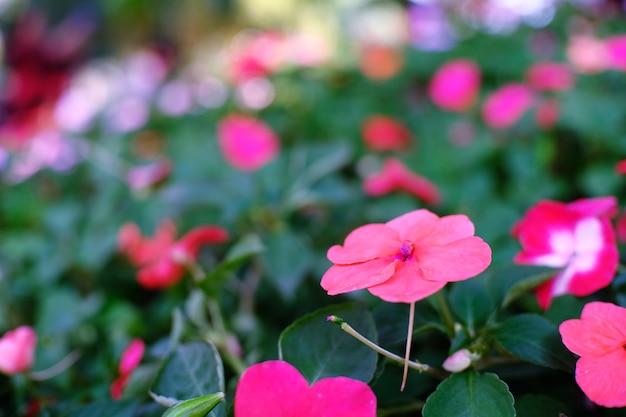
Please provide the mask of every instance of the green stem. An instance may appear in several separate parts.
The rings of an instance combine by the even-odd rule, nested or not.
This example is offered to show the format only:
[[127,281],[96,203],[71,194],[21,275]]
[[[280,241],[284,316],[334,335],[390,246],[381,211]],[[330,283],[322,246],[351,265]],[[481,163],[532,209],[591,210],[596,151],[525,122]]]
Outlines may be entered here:
[[[405,364],[405,358],[388,351],[368,339],[362,335],[340,318],[336,316],[330,316],[326,319],[340,325],[341,329],[373,350],[390,359],[401,364]],[[422,372],[426,372],[440,379],[444,379],[447,378],[448,374],[438,369],[423,363],[407,360],[408,367]]]
[[38,381],[46,380],[51,378],[63,372],[77,361],[80,357],[80,353],[76,351],[73,351],[70,353],[54,365],[46,369],[39,371],[29,373],[28,376],[31,380]]
[[441,291],[436,292],[436,296],[440,306],[440,311],[442,318],[450,336],[454,336],[455,332],[454,327],[454,320],[450,309],[446,300]]
[[405,386],[408,373],[408,363],[410,354],[414,322],[415,306],[415,302],[410,303],[409,321],[407,333],[407,340],[406,344],[403,374],[401,386],[400,390],[404,391]]

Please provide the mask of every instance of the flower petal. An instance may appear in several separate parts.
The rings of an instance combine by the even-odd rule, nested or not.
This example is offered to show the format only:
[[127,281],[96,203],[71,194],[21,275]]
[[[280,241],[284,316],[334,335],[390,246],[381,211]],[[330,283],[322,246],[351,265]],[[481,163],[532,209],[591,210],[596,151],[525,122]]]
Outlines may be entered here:
[[389,279],[394,273],[396,266],[400,261],[389,258],[376,259],[366,262],[348,265],[334,265],[322,276],[321,285],[330,295],[335,295],[347,292],[358,290],[382,283]]
[[575,376],[576,381],[587,397],[597,404],[606,407],[622,407],[626,406],[626,349],[623,348],[599,357],[593,356],[585,356],[579,359],[577,363]]
[[175,284],[183,277],[185,270],[182,266],[176,263],[171,258],[167,257],[140,269],[137,274],[137,281],[144,287],[150,289],[159,289],[169,287]]
[[367,289],[373,294],[388,302],[398,302],[411,303],[425,298],[435,293],[445,286],[445,281],[440,282],[424,279],[418,263],[414,261],[402,262],[398,261],[395,274],[388,280],[378,285],[371,286]]
[[413,236],[410,234],[414,234],[416,230],[422,230],[421,235],[426,235],[436,227],[439,217],[435,214],[425,209],[420,209],[409,212],[386,223],[387,226],[397,231],[399,233],[401,240],[410,240]]
[[390,256],[399,253],[401,244],[398,234],[395,230],[382,224],[369,224],[358,228],[351,232],[346,238],[343,246],[335,245],[328,250],[327,256],[330,261],[336,264],[345,265],[363,262],[379,258]]
[[376,417],[376,411],[377,399],[370,387],[364,382],[345,377],[335,377],[333,378],[326,378],[318,381],[310,388],[307,394],[307,400],[296,409],[292,415],[300,417]]
[[443,246],[434,246],[418,247],[416,250],[416,256],[419,267],[423,273],[423,277],[428,280],[450,282],[464,280],[472,277],[482,272],[488,267],[491,262],[491,250],[488,244],[484,242],[480,237],[473,236],[458,240]]
[[434,228],[430,229],[427,235],[423,235],[418,228],[412,228],[410,232],[412,236],[411,240],[415,242],[419,241],[419,245],[426,245],[441,246],[474,235],[475,229],[473,224],[466,215],[450,215],[442,217],[434,224]]
[[250,366],[242,375],[236,389],[234,404],[234,417],[292,417],[299,414],[295,412],[305,401],[308,388],[308,383],[295,367],[284,361],[268,361]]
[[572,202],[567,205],[568,209],[572,210],[584,216],[599,217],[611,217],[617,213],[618,207],[617,199],[613,196],[608,196],[602,197],[580,199]]

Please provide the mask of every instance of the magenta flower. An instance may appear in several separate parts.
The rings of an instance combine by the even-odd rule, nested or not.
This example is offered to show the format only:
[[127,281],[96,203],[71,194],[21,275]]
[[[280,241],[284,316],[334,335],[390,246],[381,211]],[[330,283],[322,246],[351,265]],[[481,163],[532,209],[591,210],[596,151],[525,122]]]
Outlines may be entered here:
[[364,142],[368,148],[374,151],[399,151],[407,149],[411,144],[412,134],[408,128],[393,118],[381,115],[372,115],[367,118],[362,125],[362,135]]
[[398,191],[407,193],[413,195],[428,204],[433,205],[439,204],[441,200],[441,195],[437,187],[429,180],[409,170],[401,161],[394,158],[387,158],[383,163],[381,172],[372,174],[366,178],[363,183],[363,188],[365,193],[371,196],[379,196]]
[[277,137],[270,127],[261,121],[249,116],[238,114],[230,114],[219,122],[217,134],[219,144],[223,155],[227,162],[236,168],[242,171],[254,171],[259,169],[264,166],[275,158],[279,152],[280,148],[280,143]]
[[184,276],[187,264],[195,262],[201,245],[221,243],[227,240],[228,236],[227,232],[220,227],[211,225],[203,226],[193,229],[176,241],[176,227],[172,221],[164,220],[159,225],[153,238],[144,238],[136,223],[125,223],[120,230],[118,237],[118,247],[120,252],[126,255],[134,266],[138,267],[137,280],[144,287],[150,289],[160,289],[174,285]]
[[0,372],[10,375],[22,373],[30,369],[34,361],[34,356],[37,340],[36,334],[32,328],[28,326],[22,326],[7,332],[0,338]]
[[607,64],[609,68],[617,70],[626,71],[626,34],[621,34],[604,39],[604,44],[606,52],[607,60]]
[[606,407],[626,407],[626,309],[607,302],[592,302],[585,305],[582,311],[580,319],[573,319],[563,322],[559,328],[563,342],[568,349],[580,357],[576,364],[575,378],[577,383],[588,398],[597,404]]
[[284,361],[277,360],[256,364],[250,367],[243,373],[236,389],[234,403],[234,417],[241,417],[375,417],[377,400],[369,386],[363,382],[346,377],[325,378],[318,381],[311,386],[295,367]]
[[523,249],[515,256],[514,261],[518,263],[562,268],[553,278],[541,285],[535,290],[538,302],[542,308],[547,309],[554,297],[567,293],[579,296],[586,296],[610,284],[616,271],[618,262],[618,253],[615,242],[615,235],[609,219],[615,212],[617,205],[615,197],[600,197],[602,198],[582,199],[568,204],[552,201],[541,201],[529,210],[524,217],[514,227],[512,231],[513,236],[518,238]]
[[113,399],[119,399],[122,397],[123,391],[132,373],[140,363],[143,357],[145,349],[145,345],[142,339],[133,339],[122,354],[118,368],[119,376],[110,386],[110,394]]
[[573,86],[575,81],[574,76],[568,65],[555,62],[539,62],[530,67],[526,73],[526,81],[531,88],[540,91],[563,91],[571,89]]
[[329,249],[327,255],[329,260],[334,263],[322,278],[321,285],[330,295],[334,295],[367,288],[370,293],[390,302],[412,303],[429,296],[443,288],[447,282],[460,281],[470,278],[484,271],[491,262],[491,249],[481,238],[474,236],[474,225],[465,215],[454,215],[439,217],[426,209],[420,209],[403,215],[384,224],[369,224],[355,229],[346,238],[343,246],[335,245]]
[[489,95],[483,105],[482,112],[483,119],[488,126],[498,129],[509,127],[516,123],[532,105],[534,97],[532,90],[524,84],[516,83],[511,83],[502,87]]
[[470,109],[476,102],[480,88],[481,76],[479,67],[473,61],[465,59],[460,59],[448,62],[438,69],[431,80],[429,86],[429,93],[430,97],[436,105],[445,110],[460,112]]

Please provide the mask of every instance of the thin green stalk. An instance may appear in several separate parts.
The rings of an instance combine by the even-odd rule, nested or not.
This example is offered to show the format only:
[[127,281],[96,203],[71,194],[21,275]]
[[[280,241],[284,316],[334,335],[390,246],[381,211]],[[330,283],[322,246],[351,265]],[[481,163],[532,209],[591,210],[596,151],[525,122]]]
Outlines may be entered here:
[[39,371],[35,371],[28,374],[28,376],[31,380],[38,381],[46,380],[51,378],[63,372],[76,362],[80,357],[80,353],[77,351],[73,351],[70,353],[54,365],[46,369]]
[[413,334],[414,318],[415,310],[415,302],[411,302],[410,305],[409,320],[407,334],[407,339],[405,351],[404,367],[403,372],[403,376],[400,390],[403,391],[405,387],[406,381],[408,374],[408,363],[410,354],[412,338]]
[[450,336],[452,336],[455,334],[454,325],[454,320],[450,309],[447,302],[444,297],[441,291],[436,292],[436,296],[440,306],[440,310],[442,318]]

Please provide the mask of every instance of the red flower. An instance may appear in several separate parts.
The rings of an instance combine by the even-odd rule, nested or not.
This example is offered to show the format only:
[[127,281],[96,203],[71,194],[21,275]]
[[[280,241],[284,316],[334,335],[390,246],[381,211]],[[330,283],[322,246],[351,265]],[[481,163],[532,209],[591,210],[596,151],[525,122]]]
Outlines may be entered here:
[[526,80],[529,86],[540,91],[563,91],[571,89],[574,84],[574,76],[569,67],[565,64],[553,62],[539,62],[530,67],[526,73]]
[[399,122],[392,118],[380,115],[372,115],[365,120],[362,126],[362,136],[365,143],[368,148],[374,151],[399,151],[407,149],[411,145],[412,135],[409,129]]
[[615,172],[622,175],[626,175],[626,159],[619,161],[615,166]]
[[559,328],[563,342],[569,350],[580,356],[576,364],[575,378],[577,383],[588,398],[597,404],[606,407],[626,407],[626,309],[607,302],[592,302],[585,305],[582,311],[580,319],[573,319],[563,322]]
[[388,158],[383,162],[382,171],[374,174],[366,178],[363,184],[363,188],[365,193],[371,196],[378,196],[387,194],[396,191],[402,191],[413,195],[431,205],[437,205],[441,200],[441,196],[436,186],[425,178],[408,170],[402,162],[394,158]]
[[465,59],[458,59],[453,61],[448,62],[439,68],[431,80],[429,86],[429,95],[435,104],[445,110],[460,112],[468,110],[474,105],[477,99],[480,87],[481,79],[480,69],[473,61]]
[[465,215],[454,215],[439,217],[425,208],[407,213],[384,224],[369,224],[355,229],[346,238],[343,246],[335,245],[328,250],[328,259],[335,264],[322,277],[321,285],[330,296],[366,288],[373,294],[386,301],[412,303],[429,296],[444,287],[447,282],[464,280],[483,272],[491,262],[491,249],[481,238],[474,236],[474,225]]
[[234,403],[234,417],[243,417],[375,417],[377,400],[369,386],[363,382],[346,377],[324,378],[309,386],[305,378],[296,369],[286,361],[268,361],[251,366],[243,373],[236,389]]
[[483,104],[482,113],[483,118],[486,124],[493,128],[505,128],[511,126],[517,122],[531,106],[534,98],[532,90],[523,84],[515,83],[510,83],[491,93]]
[[360,67],[363,74],[370,79],[377,81],[390,79],[396,75],[401,69],[403,65],[403,55],[396,49],[388,46],[372,45],[366,45],[362,47],[360,58]]
[[536,109],[535,118],[537,123],[540,128],[546,130],[551,128],[557,123],[560,113],[560,105],[557,99],[546,98],[548,99],[542,99],[538,104]]
[[9,375],[17,374],[27,371],[32,365],[34,361],[34,356],[37,340],[36,334],[32,328],[28,326],[22,326],[4,334],[0,340],[0,372]]
[[134,265],[140,268],[137,275],[138,282],[146,288],[153,289],[165,288],[176,284],[183,276],[185,272],[185,265],[191,262],[195,262],[199,248],[205,244],[222,243],[228,238],[227,231],[217,226],[204,226],[193,229],[176,242],[176,226],[169,220],[164,220],[159,226],[152,239],[147,239],[142,236],[141,232],[136,224],[130,223],[123,225],[118,236],[118,245],[120,252],[124,253]]
[[259,169],[264,166],[276,157],[280,149],[280,142],[271,128],[261,121],[249,116],[238,114],[230,114],[219,122],[217,134],[219,145],[226,161],[236,168],[242,171],[254,171]]
[[542,201],[530,209],[523,218],[514,226],[512,234],[519,239],[522,249],[515,257],[514,261],[521,264],[528,264],[562,268],[554,277],[536,289],[537,300],[542,308],[547,309],[553,297],[567,293],[579,296],[586,296],[610,284],[616,271],[618,262],[618,253],[615,242],[615,235],[608,217],[615,213],[617,205],[615,197],[602,197],[591,199],[582,199],[568,204],[552,201]]
[[145,351],[145,345],[142,339],[134,339],[123,352],[121,358],[118,368],[119,376],[111,385],[110,390],[111,397],[114,399],[119,399],[122,397],[123,391],[133,371],[140,363]]

